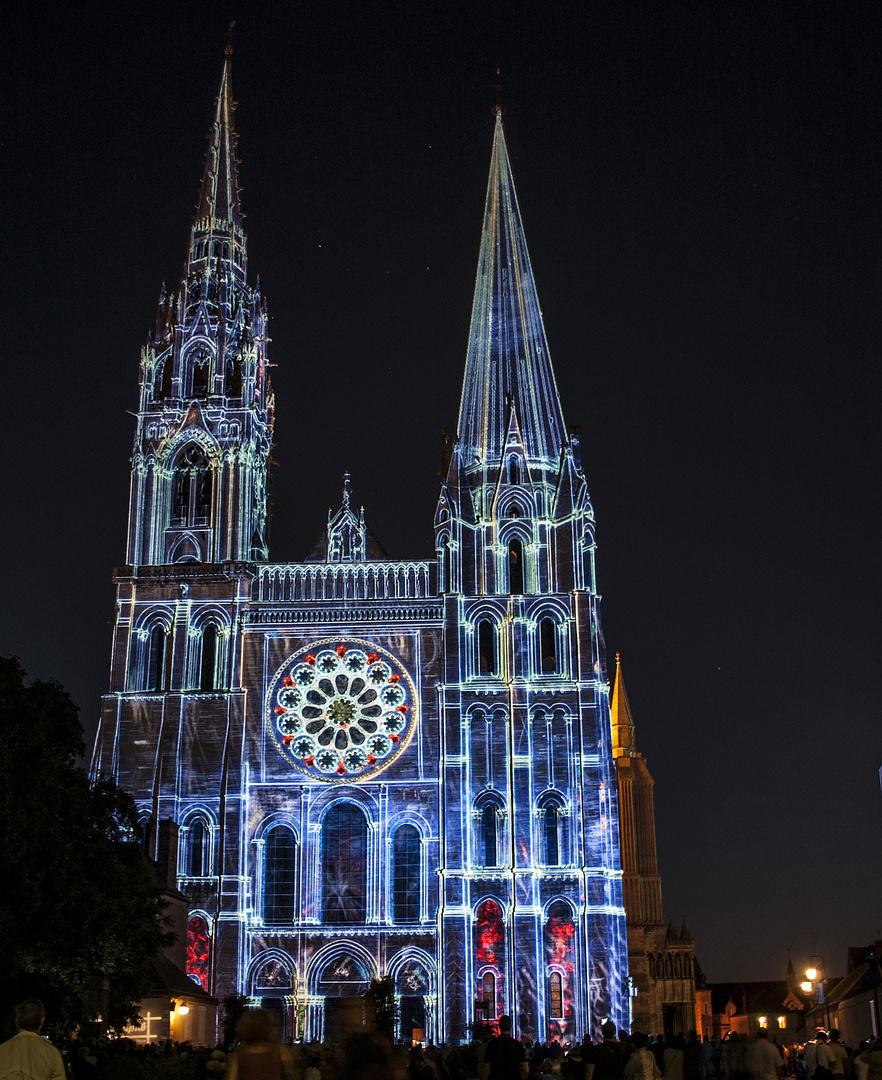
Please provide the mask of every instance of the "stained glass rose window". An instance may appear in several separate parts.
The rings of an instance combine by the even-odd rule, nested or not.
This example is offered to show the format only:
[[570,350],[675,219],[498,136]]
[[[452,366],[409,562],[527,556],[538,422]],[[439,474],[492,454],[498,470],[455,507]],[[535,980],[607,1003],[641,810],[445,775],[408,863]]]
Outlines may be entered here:
[[287,661],[274,678],[267,699],[267,723],[272,738],[288,762],[313,777],[336,782],[361,778],[385,767],[400,754],[409,741],[415,725],[414,690],[410,678],[393,656],[378,646],[348,640],[321,643]]

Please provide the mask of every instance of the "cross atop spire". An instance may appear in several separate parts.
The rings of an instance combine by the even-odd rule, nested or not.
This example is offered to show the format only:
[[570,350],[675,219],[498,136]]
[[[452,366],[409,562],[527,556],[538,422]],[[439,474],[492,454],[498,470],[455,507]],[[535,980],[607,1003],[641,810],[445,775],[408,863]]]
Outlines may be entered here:
[[224,66],[212,127],[209,133],[209,144],[197,211],[197,222],[208,219],[241,227],[242,218],[239,204],[238,163],[236,155],[236,144],[237,138],[234,122],[235,103],[232,97],[231,80],[232,34],[235,23],[231,23],[226,35]]
[[501,109],[497,109],[494,139],[463,389],[461,400],[458,434],[466,470],[477,461],[484,465],[498,462],[503,451],[511,406],[516,411],[521,427],[527,460],[531,467],[555,468],[567,437],[524,234],[504,134]]

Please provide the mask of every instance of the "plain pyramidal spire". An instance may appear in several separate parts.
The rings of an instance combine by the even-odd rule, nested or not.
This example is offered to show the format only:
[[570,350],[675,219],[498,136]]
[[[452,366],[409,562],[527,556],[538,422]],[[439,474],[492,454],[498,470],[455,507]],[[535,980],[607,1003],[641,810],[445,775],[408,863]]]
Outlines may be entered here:
[[232,96],[231,77],[232,39],[233,22],[227,32],[223,70],[212,126],[208,136],[209,143],[197,210],[197,220],[212,220],[231,223],[240,226],[242,220],[239,199],[238,172],[238,161],[236,155],[237,138],[234,121],[235,103]]
[[523,437],[524,449],[529,466],[555,468],[567,437],[521,219],[502,123],[502,110],[497,105],[494,138],[459,420],[458,436],[466,468],[477,462],[491,465],[501,460],[511,411],[516,413]]

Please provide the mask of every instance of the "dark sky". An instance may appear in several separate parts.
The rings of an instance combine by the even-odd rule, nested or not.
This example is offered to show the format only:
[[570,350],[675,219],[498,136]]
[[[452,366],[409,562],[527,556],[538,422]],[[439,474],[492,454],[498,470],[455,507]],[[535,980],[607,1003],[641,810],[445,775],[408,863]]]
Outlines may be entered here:
[[845,949],[882,935],[879,559],[880,41],[872,4],[839,0],[773,4],[698,2],[306,3],[86,5],[60,19],[44,5],[19,8],[7,51],[2,129],[5,330],[2,335],[2,654],[17,653],[32,676],[59,678],[72,692],[91,737],[109,670],[114,567],[124,562],[128,480],[139,355],[161,288],[180,276],[229,18],[238,19],[233,72],[251,267],[269,300],[277,410],[273,559],[302,559],[337,501],[346,468],[373,531],[393,556],[429,557],[442,425],[455,429],[492,136],[495,69],[501,67],[507,137],[553,361],[568,423],[580,424],[585,466],[598,520],[598,568],[610,662],[621,651],[641,748],[655,777],[659,856],[666,913],[687,920],[710,980],[772,978],[820,953],[830,973],[844,971]]

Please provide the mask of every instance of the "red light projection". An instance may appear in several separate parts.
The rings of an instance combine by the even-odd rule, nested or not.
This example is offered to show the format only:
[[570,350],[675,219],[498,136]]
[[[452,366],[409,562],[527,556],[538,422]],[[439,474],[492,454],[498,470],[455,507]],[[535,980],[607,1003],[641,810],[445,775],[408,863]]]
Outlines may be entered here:
[[187,957],[186,970],[187,974],[201,985],[202,989],[207,992],[208,988],[208,977],[210,953],[210,943],[207,924],[201,916],[192,916],[188,923]]
[[492,900],[485,900],[478,906],[476,927],[477,939],[477,961],[479,965],[490,964],[500,969],[501,965],[504,937],[504,930],[501,910],[498,904]]

